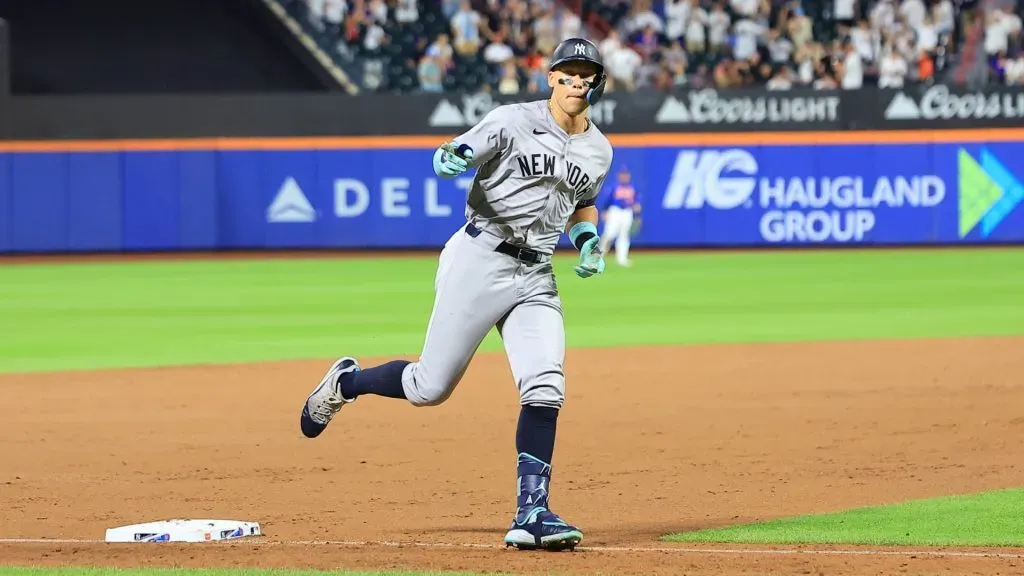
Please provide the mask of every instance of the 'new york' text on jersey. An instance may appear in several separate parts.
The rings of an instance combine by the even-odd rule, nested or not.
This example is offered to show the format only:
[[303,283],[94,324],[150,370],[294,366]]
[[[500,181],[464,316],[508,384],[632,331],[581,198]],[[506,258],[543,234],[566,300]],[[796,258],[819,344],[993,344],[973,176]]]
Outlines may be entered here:
[[475,155],[470,165],[478,168],[468,195],[466,217],[478,227],[515,244],[526,246],[547,254],[553,252],[571,214],[581,205],[592,204],[600,191],[611,165],[613,152],[608,140],[592,122],[584,133],[570,136],[557,124],[545,100],[499,106],[486,115],[478,124],[454,140],[472,148]]

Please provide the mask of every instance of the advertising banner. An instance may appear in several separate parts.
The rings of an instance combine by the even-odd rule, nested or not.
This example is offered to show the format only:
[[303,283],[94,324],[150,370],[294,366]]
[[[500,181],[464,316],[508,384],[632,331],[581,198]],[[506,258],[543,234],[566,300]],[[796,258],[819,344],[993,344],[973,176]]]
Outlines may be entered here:
[[[27,140],[243,137],[324,137],[433,135],[442,138],[462,132],[477,123],[498,105],[547,99],[548,92],[530,94],[505,95],[486,92],[432,94],[281,94],[183,95],[39,97],[12,96],[8,103],[10,126],[0,128],[0,139]],[[697,133],[836,130],[847,128],[851,97],[841,92],[801,91],[772,92],[759,89],[717,91],[713,89],[685,90],[668,93],[649,90],[607,93],[591,110],[591,117],[605,134],[665,133],[684,132]],[[878,104],[870,90],[855,97]],[[870,119],[881,117],[870,108],[861,113]]]
[[[429,149],[351,149],[44,152],[9,152],[0,154],[0,252],[60,252],[247,248],[438,248],[464,223],[464,206],[472,175],[450,180],[437,178],[431,170]],[[740,138],[733,146],[677,146],[652,141],[651,146],[616,146],[613,173],[627,168],[640,195],[644,224],[634,245],[673,247],[712,246],[1024,243],[1024,170],[1017,159],[1024,157],[1023,142],[944,142],[913,144],[749,144]],[[598,201],[601,207],[617,178],[612,174]]]
[[[680,90],[669,93],[650,91],[608,93],[591,110],[592,119],[607,133],[647,132],[726,132],[764,130],[796,131],[837,129],[843,125],[842,92],[824,93],[820,91],[802,90],[775,92],[759,89],[747,89],[720,91],[711,88],[696,90]],[[465,130],[480,121],[487,112],[501,104],[547,98],[547,93],[513,97],[478,93],[458,96],[440,96],[429,112],[425,128],[418,133],[430,133],[440,128]]]
[[[0,140],[58,140],[196,138],[276,138],[376,136],[424,136],[449,137],[470,128],[498,105],[548,98],[546,93],[508,95],[488,93],[341,94],[121,95],[58,97],[8,96],[0,112]],[[592,118],[605,134],[718,134],[723,133],[973,129],[991,127],[1013,128],[1024,124],[1024,87],[992,86],[979,93],[963,88],[936,85],[897,90],[866,88],[853,91],[734,89],[682,89],[665,92],[646,90],[608,93],[591,110]],[[0,98],[3,98],[3,56],[0,52]]]
[[[1013,155],[1024,152],[1023,145],[864,145],[789,147],[765,146],[648,151],[645,166],[670,165],[670,170],[648,170],[644,188],[658,192],[659,205],[645,215],[647,242],[668,245],[678,240],[709,245],[816,244],[908,244],[992,242],[1015,242],[1024,240],[1024,210],[1016,210],[1024,198],[1020,169],[1011,170]],[[680,229],[698,231],[697,237],[683,234]]]
[[682,131],[699,131],[704,128],[719,131],[739,130],[748,131],[760,129],[773,130],[823,130],[840,128],[843,116],[841,106],[841,93],[824,93],[820,91],[794,91],[776,92],[756,90],[728,91],[720,92],[714,89],[705,89],[676,94],[666,94],[654,117],[654,122],[663,132],[667,126]]
[[989,86],[983,91],[972,91],[965,88],[936,84],[929,87],[899,90],[877,90],[872,92],[872,97],[850,104],[850,116],[858,118],[858,126],[881,129],[919,129],[926,128],[957,129],[991,127],[1016,127],[1024,125],[1024,86]]

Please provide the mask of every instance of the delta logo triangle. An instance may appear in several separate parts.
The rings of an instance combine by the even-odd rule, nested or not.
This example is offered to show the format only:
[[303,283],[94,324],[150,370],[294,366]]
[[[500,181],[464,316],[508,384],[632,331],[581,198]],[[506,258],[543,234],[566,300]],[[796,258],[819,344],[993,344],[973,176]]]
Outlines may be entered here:
[[311,223],[317,219],[317,212],[293,177],[288,177],[279,190],[267,210],[266,218],[268,223]]

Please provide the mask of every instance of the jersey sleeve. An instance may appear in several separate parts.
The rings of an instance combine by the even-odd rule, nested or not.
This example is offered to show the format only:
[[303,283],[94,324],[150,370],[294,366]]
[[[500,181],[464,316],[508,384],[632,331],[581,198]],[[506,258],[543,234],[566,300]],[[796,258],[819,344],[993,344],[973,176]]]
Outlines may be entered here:
[[599,195],[604,187],[607,180],[608,173],[610,173],[613,156],[613,151],[610,145],[606,145],[605,153],[606,157],[602,163],[603,170],[600,176],[591,188],[584,193],[577,201],[576,209],[580,209],[589,206],[594,206]]
[[595,205],[598,197],[602,190],[606,181],[607,173],[603,173],[592,187],[581,196],[577,202],[576,207],[577,210],[586,207]]
[[470,167],[478,167],[499,155],[507,147],[510,140],[510,127],[511,123],[507,106],[499,106],[488,113],[473,127],[454,139],[457,145],[465,145],[473,150],[473,158],[470,163]]

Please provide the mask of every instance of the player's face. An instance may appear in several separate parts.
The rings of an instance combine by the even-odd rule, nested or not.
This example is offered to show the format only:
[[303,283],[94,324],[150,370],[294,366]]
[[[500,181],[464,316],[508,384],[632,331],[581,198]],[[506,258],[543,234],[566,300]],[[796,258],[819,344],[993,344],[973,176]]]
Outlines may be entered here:
[[553,91],[553,100],[563,111],[572,116],[582,113],[589,106],[585,95],[597,82],[597,66],[587,62],[569,62],[548,73],[548,82]]

